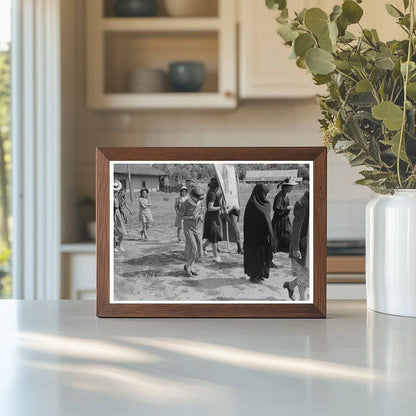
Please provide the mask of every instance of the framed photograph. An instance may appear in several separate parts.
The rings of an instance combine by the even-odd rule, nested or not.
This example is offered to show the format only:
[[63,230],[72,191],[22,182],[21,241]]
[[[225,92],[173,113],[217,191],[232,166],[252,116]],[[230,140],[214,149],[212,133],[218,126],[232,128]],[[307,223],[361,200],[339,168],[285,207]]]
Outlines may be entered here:
[[326,148],[319,147],[159,148],[97,148],[97,317],[248,317],[322,318],[326,317]]

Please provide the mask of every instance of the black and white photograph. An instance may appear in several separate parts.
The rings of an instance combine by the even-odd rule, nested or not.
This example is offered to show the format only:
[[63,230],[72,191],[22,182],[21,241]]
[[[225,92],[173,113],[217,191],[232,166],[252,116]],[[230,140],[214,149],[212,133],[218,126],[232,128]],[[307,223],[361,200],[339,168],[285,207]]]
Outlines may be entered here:
[[109,200],[115,214],[110,218],[112,251],[110,255],[110,294],[112,303],[157,302],[301,302],[310,303],[312,295],[312,245],[311,218],[310,178],[312,163],[307,162],[217,163],[211,161],[194,163],[111,162],[110,170],[112,196]]

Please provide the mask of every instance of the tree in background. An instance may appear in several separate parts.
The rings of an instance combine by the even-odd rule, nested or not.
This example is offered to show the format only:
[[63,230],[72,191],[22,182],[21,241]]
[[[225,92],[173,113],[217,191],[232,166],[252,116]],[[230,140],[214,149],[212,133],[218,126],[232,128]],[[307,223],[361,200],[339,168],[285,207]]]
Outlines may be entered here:
[[0,298],[5,297],[9,297],[11,293],[10,260],[10,256],[9,209],[9,183],[11,163],[11,157],[10,152],[11,148],[10,135],[10,49],[9,46],[6,50],[0,49]]
[[10,48],[6,50],[0,50],[0,198],[1,206],[0,221],[2,245],[10,248],[9,225],[9,186],[10,161]]

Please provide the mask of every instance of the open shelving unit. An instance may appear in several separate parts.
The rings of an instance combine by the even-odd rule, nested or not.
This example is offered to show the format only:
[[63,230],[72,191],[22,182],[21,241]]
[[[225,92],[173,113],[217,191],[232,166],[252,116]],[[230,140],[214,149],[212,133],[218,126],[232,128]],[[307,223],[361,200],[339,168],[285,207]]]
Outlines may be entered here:
[[[112,16],[110,2],[101,0],[87,0],[87,104],[89,109],[206,109],[233,108],[237,106],[236,35],[236,19],[235,2],[228,0],[218,0],[218,16],[184,18],[163,16],[131,18]],[[178,93],[168,89],[160,93],[136,93],[128,92],[127,79],[130,71],[140,68],[163,69],[167,74],[169,63],[176,61],[193,61],[204,62],[206,77],[201,91],[193,93]]]

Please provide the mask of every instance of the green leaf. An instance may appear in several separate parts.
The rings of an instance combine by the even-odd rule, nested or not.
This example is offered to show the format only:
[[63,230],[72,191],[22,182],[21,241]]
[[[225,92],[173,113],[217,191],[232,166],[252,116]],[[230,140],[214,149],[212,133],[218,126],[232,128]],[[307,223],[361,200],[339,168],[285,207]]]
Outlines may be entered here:
[[307,69],[306,61],[305,57],[299,57],[296,61],[296,63],[297,67],[298,67],[302,69]]
[[355,184],[361,185],[365,185],[366,186],[371,184],[375,182],[374,181],[373,179],[360,179],[355,181]]
[[404,16],[402,12],[394,6],[390,4],[386,4],[385,7],[388,13],[392,16],[396,18],[402,17]]
[[352,67],[351,63],[349,61],[345,60],[334,60],[333,62],[337,68],[338,68],[342,70],[350,70]]
[[313,78],[316,85],[322,85],[327,83],[331,80],[331,76],[329,75],[323,75],[315,74]]
[[310,33],[303,33],[297,37],[294,43],[294,49],[296,56],[301,57],[305,57],[307,52],[312,48],[315,46],[315,41],[313,37]]
[[376,29],[371,29],[371,32],[373,36],[373,39],[377,42],[381,41],[380,40]]
[[327,31],[328,16],[322,9],[316,8],[312,8],[307,10],[305,15],[304,22],[305,25],[313,34],[318,35]]
[[286,0],[265,0],[266,5],[269,9],[274,10],[283,10],[286,8],[287,4]]
[[345,35],[348,24],[345,18],[341,15],[336,21],[337,26],[340,36],[344,36]]
[[372,107],[372,113],[373,117],[379,120],[383,121],[387,129],[394,131],[401,129],[403,115],[403,111],[400,106],[397,105],[390,101],[384,101],[379,104]]
[[356,91],[359,92],[371,92],[372,88],[372,86],[371,82],[365,79],[360,81],[356,84]]
[[416,100],[416,82],[411,82],[407,84],[407,97],[411,99]]
[[409,0],[403,0],[403,3],[405,10],[409,7]]
[[383,57],[379,59],[376,59],[375,64],[377,67],[386,70],[393,70],[395,65],[395,63],[391,57]]
[[[400,132],[398,132],[398,133],[394,135],[390,141],[386,140],[383,140],[382,143],[388,146],[391,146],[391,150],[396,157],[398,157],[400,140]],[[410,162],[409,161],[405,153],[404,144],[403,142],[402,145],[400,159],[406,162]]]
[[313,48],[308,51],[306,55],[306,62],[308,67],[310,71],[314,74],[326,75],[330,73],[335,69],[335,65],[332,63],[333,59],[332,54],[326,51],[319,48]]
[[318,44],[320,48],[326,51],[330,52],[334,51],[334,46],[335,46],[332,42],[330,37],[329,32],[325,32],[318,35]]
[[342,6],[343,11],[342,15],[346,20],[349,24],[351,24],[358,23],[363,15],[363,10],[355,1],[351,0],[345,0]]
[[335,145],[333,149],[337,152],[343,152],[345,151],[355,144],[355,142],[350,140],[338,140]]
[[364,164],[367,158],[367,155],[363,152],[351,160],[350,161],[350,165],[353,167],[359,166]]
[[335,5],[333,8],[333,10],[329,17],[331,22],[335,22],[342,14],[342,7],[338,5]]
[[292,27],[288,24],[278,24],[278,28],[277,31],[278,33],[286,43],[294,40],[298,37],[299,33],[298,31],[292,29]]

